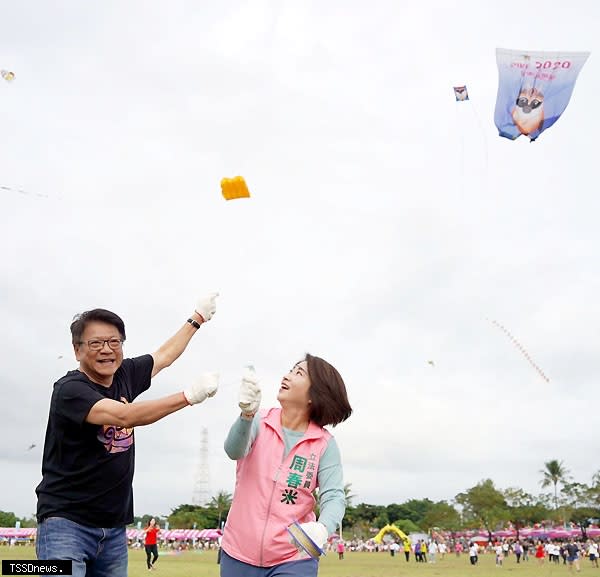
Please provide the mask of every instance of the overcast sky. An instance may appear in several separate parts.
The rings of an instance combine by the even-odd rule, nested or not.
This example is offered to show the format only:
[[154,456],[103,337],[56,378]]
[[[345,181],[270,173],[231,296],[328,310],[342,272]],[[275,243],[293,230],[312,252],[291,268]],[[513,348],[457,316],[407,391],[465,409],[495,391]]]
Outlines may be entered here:
[[[497,1],[314,1],[262,0],[207,2],[0,0],[0,68],[15,72],[13,83],[0,80],[0,187],[0,226],[0,350],[0,509],[25,517],[33,513],[52,383],[75,365],[68,326],[76,313],[99,306],[114,310],[126,320],[128,357],[155,351],[191,314],[197,296],[214,289],[220,292],[216,317],[201,329],[178,363],[161,373],[143,399],[179,391],[204,370],[220,370],[222,386],[215,398],[136,431],[135,513],[167,514],[178,505],[191,502],[203,428],[208,427],[210,491],[234,491],[234,466],[221,449],[229,427],[237,415],[237,386],[245,364],[252,361],[262,381],[264,406],[273,406],[282,375],[307,351],[331,361],[345,378],[354,415],[334,430],[356,503],[386,504],[416,498],[447,499],[489,477],[501,488],[517,486],[538,495],[544,460],[561,459],[577,481],[588,483],[599,467],[598,400],[600,309],[598,160],[600,5],[597,1],[546,2],[526,8]],[[564,115],[534,143],[499,138],[493,120],[498,78],[494,49],[590,51]],[[220,179],[244,175],[253,198],[226,202],[220,194]],[[546,382],[494,321],[508,328],[550,380]],[[471,101],[455,103],[452,86],[467,84]]]

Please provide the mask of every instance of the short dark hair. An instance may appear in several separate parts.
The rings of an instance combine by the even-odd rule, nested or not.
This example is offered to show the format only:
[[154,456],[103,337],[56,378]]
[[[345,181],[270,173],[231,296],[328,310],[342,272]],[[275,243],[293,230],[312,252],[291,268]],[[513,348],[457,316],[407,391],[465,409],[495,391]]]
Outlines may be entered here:
[[118,315],[105,309],[98,308],[76,315],[70,327],[73,345],[79,344],[86,327],[90,322],[101,322],[112,325],[118,330],[122,340],[125,341],[126,338],[124,322]]
[[309,397],[311,401],[310,410],[310,420],[322,427],[328,425],[336,426],[350,417],[352,409],[348,400],[346,388],[343,380],[337,369],[323,359],[307,353],[304,360],[307,362],[308,374],[311,384],[309,391]]

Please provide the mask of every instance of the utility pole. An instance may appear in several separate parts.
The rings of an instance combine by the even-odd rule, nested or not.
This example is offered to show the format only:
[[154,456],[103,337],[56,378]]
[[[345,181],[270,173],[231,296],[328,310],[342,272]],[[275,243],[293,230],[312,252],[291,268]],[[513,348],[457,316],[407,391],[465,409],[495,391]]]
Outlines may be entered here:
[[211,498],[209,482],[210,480],[210,475],[208,457],[208,429],[203,426],[200,437],[200,445],[199,460],[195,475],[193,492],[192,497],[192,504],[199,506],[205,506],[209,503]]

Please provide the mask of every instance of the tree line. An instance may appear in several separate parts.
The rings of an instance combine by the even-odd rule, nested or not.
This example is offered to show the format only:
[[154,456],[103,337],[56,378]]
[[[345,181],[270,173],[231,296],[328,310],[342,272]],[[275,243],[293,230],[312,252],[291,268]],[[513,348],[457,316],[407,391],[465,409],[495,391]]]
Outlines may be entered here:
[[[342,529],[345,538],[369,538],[380,528],[388,524],[393,524],[406,533],[417,532],[428,532],[433,529],[451,531],[474,529],[484,529],[490,533],[509,524],[517,529],[539,523],[547,522],[552,524],[573,523],[582,529],[584,536],[586,527],[600,519],[600,470],[593,475],[590,484],[575,481],[561,460],[549,460],[540,471],[540,488],[552,490],[533,495],[516,486],[505,489],[497,488],[491,479],[484,479],[469,489],[456,495],[452,501],[433,501],[427,498],[409,500],[399,504],[377,505],[363,503],[353,506],[353,500],[357,497],[352,493],[351,482],[345,486],[346,510]],[[182,504],[175,508],[165,517],[149,514],[135,517],[134,526],[140,523],[144,526],[151,517],[155,517],[162,527],[185,529],[222,527],[231,506],[232,494],[221,490],[204,506]],[[12,513],[0,511],[0,526],[12,527],[18,520],[23,528],[35,526],[35,518],[19,519]]]

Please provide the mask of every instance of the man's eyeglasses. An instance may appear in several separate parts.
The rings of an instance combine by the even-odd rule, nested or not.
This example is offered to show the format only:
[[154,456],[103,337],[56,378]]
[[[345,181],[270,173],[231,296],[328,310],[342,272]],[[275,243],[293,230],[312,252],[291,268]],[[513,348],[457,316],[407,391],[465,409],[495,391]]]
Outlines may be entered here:
[[123,343],[122,339],[112,338],[111,339],[97,340],[95,339],[89,340],[86,342],[80,340],[79,344],[87,344],[88,348],[93,351],[99,351],[104,348],[104,345],[106,342],[111,350],[117,350],[121,349]]

